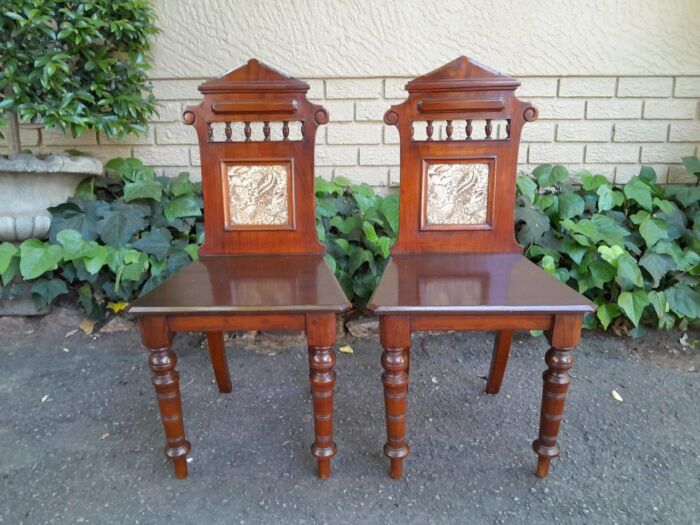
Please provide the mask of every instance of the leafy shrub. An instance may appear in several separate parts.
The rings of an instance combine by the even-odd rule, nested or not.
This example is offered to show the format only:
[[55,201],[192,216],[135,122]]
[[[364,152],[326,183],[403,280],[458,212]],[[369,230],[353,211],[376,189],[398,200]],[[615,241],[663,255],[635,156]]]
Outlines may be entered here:
[[[610,184],[604,177],[584,171],[577,174],[579,186],[568,183],[572,176],[563,166],[544,165],[517,179],[516,234],[528,257],[551,274],[599,304],[597,314],[586,318],[586,327],[612,327],[617,331],[640,333],[641,322],[653,323],[660,328],[686,327],[700,318],[700,187],[687,185],[658,186],[653,169],[646,167],[622,187]],[[203,239],[201,184],[192,183],[184,172],[176,178],[156,177],[154,171],[135,159],[114,159],[107,164],[108,177],[84,181],[73,199],[52,209],[53,220],[48,243],[31,238],[17,247],[10,243],[0,244],[0,276],[7,287],[16,275],[33,282],[32,292],[39,303],[49,303],[74,287],[85,310],[93,317],[103,316],[108,305],[115,310],[153,287],[197,257],[197,249]],[[355,185],[340,177],[331,182],[317,177],[315,185],[318,238],[327,245],[327,259],[349,298],[362,307],[371,295],[383,271],[398,230],[398,195],[378,196],[367,184]],[[686,166],[693,166],[690,159],[683,159]]]
[[376,287],[383,272],[398,231],[398,195],[394,194],[384,197],[377,195],[368,184],[353,185],[345,179],[338,177],[331,182],[317,177],[315,184],[318,238],[327,246],[328,260],[349,299],[354,300],[361,305],[365,304]]
[[201,184],[190,182],[188,173],[182,173],[174,178],[156,176],[152,168],[144,166],[138,159],[114,159],[107,164],[107,177],[88,179],[78,187],[75,197],[50,210],[53,218],[48,242],[30,238],[17,247],[10,243],[0,243],[0,278],[7,287],[18,273],[26,280],[33,280],[32,293],[38,303],[51,303],[60,295],[68,292],[67,284],[77,288],[81,304],[92,318],[102,317],[108,304],[117,311],[127,302],[157,286],[169,275],[185,266],[197,257],[197,249],[203,238]]
[[[70,129],[74,137],[87,129],[94,129],[110,136],[144,132],[149,116],[155,111],[156,103],[146,76],[150,65],[148,54],[150,50],[149,38],[156,33],[154,9],[147,0],[94,0],[87,2],[56,0],[3,0],[0,15],[0,111],[7,111],[15,130],[17,118],[29,122],[40,122],[47,127]],[[19,151],[19,135],[9,137],[15,153]],[[0,114],[0,125],[5,124]]]
[[663,186],[656,184],[656,173],[649,167],[644,167],[622,187],[612,185],[602,176],[583,171],[578,174],[580,187],[567,184],[571,174],[562,166],[542,165],[535,169],[532,176],[522,175],[517,180],[519,193],[516,203],[516,229],[518,241],[526,248],[526,255],[562,282],[566,283],[598,304],[596,315],[586,318],[586,325],[590,328],[600,324],[606,330],[613,322],[617,330],[626,330],[630,322],[634,325],[633,334],[640,333],[640,321],[654,322],[659,328],[670,328],[677,325],[684,329],[700,317],[700,293],[697,289],[700,271],[700,187],[687,185]]

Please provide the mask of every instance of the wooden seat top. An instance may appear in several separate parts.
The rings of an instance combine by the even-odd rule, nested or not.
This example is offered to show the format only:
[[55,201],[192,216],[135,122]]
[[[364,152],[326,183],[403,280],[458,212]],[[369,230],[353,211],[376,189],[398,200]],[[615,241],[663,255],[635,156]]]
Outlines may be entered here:
[[177,313],[274,313],[343,312],[351,307],[322,254],[306,255],[238,255],[204,256],[169,278],[162,284],[133,303],[130,312],[135,315]]
[[379,314],[424,313],[502,314],[513,313],[562,313],[567,312],[586,313],[594,311],[594,304],[543,270],[520,254],[507,253],[434,254],[409,254],[395,255],[388,263],[379,285],[368,305],[371,310]]

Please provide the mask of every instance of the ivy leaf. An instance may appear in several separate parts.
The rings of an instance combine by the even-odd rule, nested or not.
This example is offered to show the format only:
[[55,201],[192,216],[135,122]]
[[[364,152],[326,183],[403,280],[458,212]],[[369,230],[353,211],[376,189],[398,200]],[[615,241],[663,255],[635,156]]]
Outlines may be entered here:
[[139,199],[152,199],[160,202],[163,191],[163,186],[159,181],[155,180],[136,180],[138,181],[126,183],[124,187],[124,202],[130,202]]
[[329,266],[330,267],[332,272],[335,273],[337,269],[337,267],[335,259],[329,255],[324,256],[326,262]]
[[83,258],[86,242],[78,231],[70,229],[64,229],[57,233],[57,241],[63,246],[64,252],[64,259],[67,261]]
[[568,219],[582,215],[584,212],[584,201],[582,197],[572,192],[566,192],[559,195],[559,214],[561,219]]
[[380,250],[380,254],[385,258],[388,258],[390,254],[390,248],[392,244],[391,238],[385,236],[379,237],[378,244]]
[[[85,240],[95,240],[98,236],[96,225],[97,217],[91,213],[87,213],[79,206],[75,202],[71,202],[47,209],[52,214],[52,220],[49,235],[49,240],[55,243],[58,232],[67,229],[78,231]],[[88,209],[90,212],[96,208],[93,207]]]
[[59,263],[63,257],[63,250],[60,246],[47,244],[37,239],[26,239],[20,246],[20,272],[23,278],[27,280],[35,279],[48,271],[57,269]]
[[333,242],[347,255],[349,255],[351,250],[351,246],[349,242],[345,239],[341,238],[336,238]]
[[182,195],[167,203],[164,209],[164,214],[168,221],[172,221],[178,218],[185,217],[198,217],[202,215],[199,200],[193,195]]
[[194,193],[194,185],[189,179],[189,173],[185,172],[180,172],[174,180],[171,180],[170,185],[170,191],[175,198],[182,195]]
[[545,214],[535,208],[520,208],[515,209],[515,217],[517,221],[522,223],[517,230],[517,239],[519,243],[525,246],[535,243],[550,229],[550,220]]
[[648,295],[651,306],[652,305],[659,320],[661,322],[666,314],[670,310],[666,296],[664,291],[651,291]]
[[643,287],[643,278],[639,267],[633,257],[627,254],[622,254],[617,260],[617,272],[616,281],[623,290],[630,290],[636,287],[639,288]]
[[554,186],[568,178],[569,174],[567,169],[563,166],[559,165],[553,166],[546,164],[537,167],[533,172],[533,174],[540,188]]
[[608,184],[607,178],[601,175],[592,175],[588,170],[583,170],[577,173],[581,179],[583,186],[586,191],[590,191],[597,190],[600,186]]
[[31,288],[31,293],[34,299],[38,304],[47,305],[51,303],[60,295],[69,293],[67,287],[63,280],[56,278],[50,279],[40,279],[35,282]]
[[90,256],[86,256],[83,260],[86,269],[90,274],[95,275],[101,270],[115,250],[109,246],[98,246],[94,253],[91,253]]
[[191,257],[192,261],[194,261],[198,260],[199,256],[199,246],[196,244],[188,244],[184,249],[186,253]]
[[597,237],[592,239],[596,242],[602,241],[611,246],[615,245],[624,246],[624,239],[630,232],[615,222],[615,220],[607,216],[599,214],[594,214],[591,219],[591,222],[596,226],[598,234]]
[[343,191],[342,187],[335,183],[331,181],[326,180],[321,177],[316,177],[314,183],[314,190],[317,196],[321,197],[325,195],[325,194],[340,195]]
[[152,228],[151,231],[143,233],[139,239],[131,243],[131,246],[146,253],[151,254],[160,259],[164,259],[168,254],[169,249],[172,243],[172,236],[170,232],[167,228]]
[[540,266],[542,267],[544,271],[551,275],[555,275],[556,271],[556,265],[553,258],[549,255],[545,255],[540,262]]
[[640,289],[633,292],[625,291],[619,295],[617,303],[626,315],[633,323],[635,327],[638,326],[640,320],[645,307],[650,303],[646,293]]
[[614,205],[615,205],[613,193],[611,186],[607,184],[602,184],[597,188],[596,192],[598,196],[597,208],[599,212],[601,212],[613,209]]
[[5,272],[8,268],[12,260],[19,252],[18,248],[12,243],[8,242],[2,242],[0,245],[0,274]]
[[334,201],[330,199],[320,198],[316,200],[316,212],[318,216],[325,217],[332,217],[338,214],[338,210],[337,209]]
[[80,182],[77,187],[75,191],[75,196],[77,199],[92,200],[96,198],[94,189],[95,187],[95,177],[89,177]]
[[388,225],[394,233],[398,233],[399,217],[399,198],[398,194],[393,194],[384,198],[379,205],[380,211],[387,221]]
[[668,227],[666,223],[658,219],[648,219],[641,224],[639,230],[646,243],[647,247],[651,248],[660,240],[668,238]]
[[652,211],[652,196],[650,187],[643,180],[638,177],[633,177],[623,186],[623,192],[628,199],[635,201],[641,206],[647,210]]
[[580,264],[584,256],[588,251],[588,247],[582,246],[573,240],[569,238],[565,238],[561,245],[561,251],[567,254],[576,264]]
[[639,265],[649,272],[653,279],[653,286],[654,288],[658,287],[662,278],[670,271],[676,268],[676,264],[672,257],[668,255],[657,254],[652,252],[646,252],[644,256],[639,261]]
[[604,289],[605,285],[614,279],[617,273],[615,268],[606,262],[600,261],[594,261],[589,266],[588,270],[590,274],[592,284],[600,289]]
[[650,184],[656,184],[657,180],[657,176],[655,170],[650,166],[641,166],[639,177],[643,180]]
[[651,216],[649,212],[643,210],[639,210],[639,211],[629,216],[631,222],[636,225],[639,225],[648,220]]
[[691,156],[687,156],[682,158],[683,165],[689,173],[694,175],[700,177],[700,158]]
[[603,259],[611,265],[616,268],[617,266],[617,261],[620,256],[625,253],[624,249],[616,245],[611,247],[603,245],[598,247],[597,251],[598,251]]
[[665,186],[664,191],[665,197],[674,198],[684,207],[689,207],[700,200],[700,186],[677,185],[673,186]]
[[[333,226],[351,239],[355,240],[359,239],[359,234],[362,230],[362,221],[359,215],[353,215],[343,218],[339,215],[331,218],[331,226]],[[354,235],[356,238],[352,239]]]
[[596,316],[600,321],[604,329],[607,329],[610,324],[620,313],[620,307],[616,304],[603,304],[599,305],[596,311]]
[[355,273],[365,262],[369,264],[373,272],[375,267],[374,256],[371,251],[357,247],[353,247],[352,253],[351,253],[348,266],[348,270],[351,275]]
[[104,211],[102,219],[97,222],[97,230],[103,242],[111,246],[117,247],[122,246],[129,242],[134,234],[138,231],[144,228],[146,224],[142,215],[135,213],[131,213],[128,207],[115,208]]
[[691,319],[695,319],[700,318],[700,292],[697,291],[684,284],[677,284],[666,290],[666,295],[670,309],[678,315]]
[[362,227],[365,237],[369,242],[373,244],[377,242],[378,238],[377,234],[373,225],[366,221],[364,221]]
[[529,198],[530,202],[534,203],[537,192],[537,185],[533,179],[529,176],[525,175],[518,176],[516,181],[517,187],[521,194]]

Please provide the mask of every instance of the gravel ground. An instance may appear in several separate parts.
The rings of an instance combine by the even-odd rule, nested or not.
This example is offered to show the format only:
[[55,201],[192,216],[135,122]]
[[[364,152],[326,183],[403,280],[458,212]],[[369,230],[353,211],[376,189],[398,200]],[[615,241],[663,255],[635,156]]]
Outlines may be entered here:
[[[563,457],[553,461],[549,478],[540,481],[533,475],[536,457],[529,446],[537,433],[545,341],[524,334],[515,338],[504,386],[497,397],[483,394],[492,341],[491,334],[452,334],[414,337],[408,421],[410,452],[403,481],[391,481],[382,452],[384,425],[378,342],[350,340],[355,354],[338,354],[335,439],[339,448],[330,481],[317,480],[309,447],[313,435],[305,348],[298,346],[272,356],[244,351],[234,338],[226,344],[235,392],[221,396],[214,385],[209,360],[198,335],[179,335],[173,345],[179,359],[186,429],[193,446],[189,480],[177,481],[162,454],[164,440],[144,354],[135,330],[91,337],[80,332],[63,339],[70,322],[0,318],[0,524],[70,523],[510,523],[700,523],[700,443],[700,374],[664,367],[636,358],[621,338],[586,335],[577,351],[566,415],[560,436]],[[623,402],[613,400],[611,390],[620,392]]]

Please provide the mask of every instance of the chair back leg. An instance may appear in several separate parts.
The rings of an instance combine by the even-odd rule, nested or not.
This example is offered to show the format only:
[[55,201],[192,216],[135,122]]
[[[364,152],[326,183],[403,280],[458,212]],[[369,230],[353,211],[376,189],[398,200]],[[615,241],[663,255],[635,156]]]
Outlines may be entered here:
[[230,393],[232,390],[231,380],[225,352],[224,337],[223,332],[206,332],[207,343],[215,377],[218,387],[220,393]]

